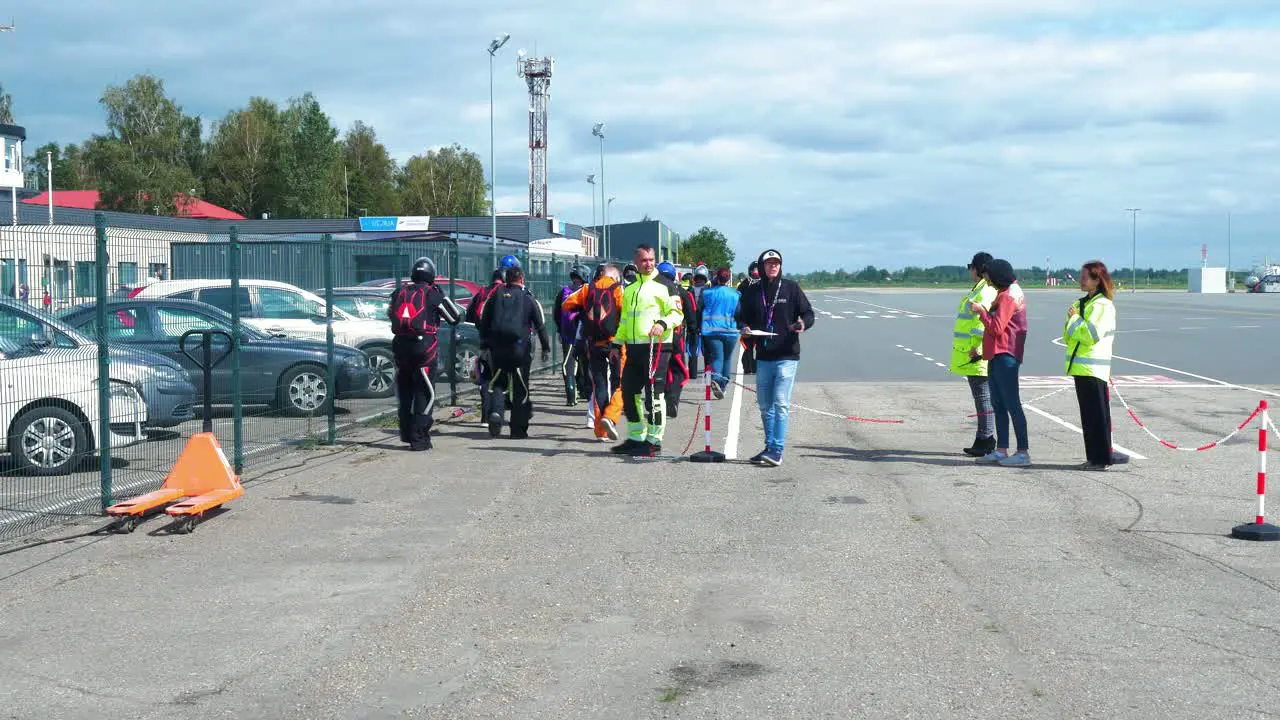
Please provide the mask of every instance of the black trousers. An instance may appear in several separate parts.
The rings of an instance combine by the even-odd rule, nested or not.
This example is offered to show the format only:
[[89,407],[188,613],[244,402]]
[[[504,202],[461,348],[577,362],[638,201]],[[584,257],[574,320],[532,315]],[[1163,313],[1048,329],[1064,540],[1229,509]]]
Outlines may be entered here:
[[561,343],[563,355],[562,374],[564,379],[567,404],[571,406],[576,404],[577,399],[588,395],[588,390],[591,382],[588,371],[588,362],[585,343],[580,341],[573,343]]
[[505,413],[505,406],[509,406],[511,410],[509,424],[512,434],[517,436],[526,434],[532,417],[533,409],[529,381],[532,357],[494,357],[494,374],[491,380],[491,412]]
[[[652,346],[653,356],[647,343],[627,344],[627,355],[622,377],[622,386],[624,411],[629,424],[629,439],[637,441],[648,441],[658,444],[662,442],[665,425],[664,413],[667,371],[671,360],[672,348],[671,344],[656,344]],[[653,376],[651,388],[649,379],[651,371]]]
[[683,388],[691,376],[688,365],[687,338],[683,333],[677,333],[674,339],[672,352],[668,367],[665,400],[668,415],[673,418],[677,416]]
[[754,374],[756,370],[755,343],[754,338],[747,337],[742,340],[743,347],[742,358],[743,374]]
[[699,375],[699,357],[702,353],[700,338],[700,333],[691,331],[688,335],[688,344],[687,351],[689,374],[690,378],[697,378]]
[[1074,376],[1075,388],[1080,410],[1080,415],[1087,460],[1091,465],[1111,465],[1112,461],[1111,419],[1108,384],[1098,378]]
[[398,418],[401,441],[409,444],[411,450],[420,451],[432,448],[430,433],[433,423],[433,414],[436,398],[435,386],[438,372],[437,364],[436,341],[432,336],[421,339],[405,336],[397,336],[393,341],[393,351],[396,362],[396,390],[398,402]]
[[616,361],[612,358],[610,346],[594,346],[590,348],[589,363],[592,392],[592,399],[598,416],[603,416],[605,410],[610,404],[613,394],[618,389],[621,378],[620,358]]

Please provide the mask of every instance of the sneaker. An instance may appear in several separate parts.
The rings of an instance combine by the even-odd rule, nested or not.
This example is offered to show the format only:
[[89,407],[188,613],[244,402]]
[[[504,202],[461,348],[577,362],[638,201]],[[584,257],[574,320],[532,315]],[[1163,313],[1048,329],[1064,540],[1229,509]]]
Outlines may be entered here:
[[764,463],[764,458],[767,453],[768,455],[768,450],[766,449],[755,455],[750,458],[749,461],[750,463],[759,465]]
[[1130,457],[1123,453],[1117,452],[1113,450],[1111,455],[1110,464],[1115,465],[1119,465],[1128,464],[1130,461]]
[[661,449],[661,446],[646,441],[637,445],[629,454],[633,457],[654,457],[658,455]]
[[997,461],[1001,465],[1011,467],[1024,467],[1032,465],[1028,452],[1018,452]]
[[724,388],[717,382],[713,382],[711,388],[712,392],[716,399],[723,399],[725,394]]
[[1103,472],[1107,471],[1109,466],[1105,465],[1094,464],[1089,462],[1085,462],[1075,467],[1077,469],[1083,471],[1094,471]]
[[601,425],[607,435],[608,439],[614,441],[618,440],[619,436],[617,428],[614,422],[608,418],[601,419]]
[[488,417],[488,421],[487,422],[489,434],[493,437],[499,437],[501,433],[503,422],[502,414],[495,412],[491,412]]
[[762,464],[772,467],[779,467],[782,463],[782,452],[777,450],[768,451],[762,455]]
[[1007,454],[998,450],[995,450],[975,460],[976,464],[997,464],[1008,458]]
[[611,452],[618,454],[630,454],[637,447],[644,443],[631,439],[627,439],[627,440],[611,448]]

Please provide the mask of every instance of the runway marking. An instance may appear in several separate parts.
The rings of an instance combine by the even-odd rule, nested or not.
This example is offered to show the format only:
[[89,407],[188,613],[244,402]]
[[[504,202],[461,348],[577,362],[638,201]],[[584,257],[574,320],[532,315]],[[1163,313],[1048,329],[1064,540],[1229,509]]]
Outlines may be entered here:
[[[1079,434],[1083,435],[1082,430],[1074,425],[1058,417],[1033,406],[1028,404],[1024,404],[1024,408]],[[1120,451],[1135,460],[1147,460],[1148,458],[1138,453],[1128,449],[1113,441],[1113,448]]]
[[[1275,397],[1280,397],[1280,393],[1273,392],[1247,386],[1240,385],[1170,367],[1113,354],[1113,359],[1125,361],[1183,375],[1215,384],[1219,386],[1248,391]],[[1050,341],[1057,346],[1065,348],[1065,345],[1060,338],[1054,338]]]
[[856,300],[850,300],[853,302],[886,311],[890,311],[898,313],[914,314],[924,317],[934,317],[938,318],[951,317],[947,315],[931,315],[909,311],[905,311],[899,308],[895,308]]
[[1177,329],[1180,331],[1188,331],[1203,330],[1207,328],[1196,326],[1191,326],[1189,327],[1181,327]]
[[923,357],[923,353],[919,352],[913,352],[914,355],[918,357]]
[[740,429],[740,418],[743,392],[741,389],[743,369],[742,364],[742,352],[737,352],[733,377],[735,381],[725,440],[724,453],[728,460],[736,460]]
[[857,315],[859,316],[855,316],[859,319],[871,319],[869,316],[865,315]]
[[935,362],[935,365],[941,368],[946,368],[947,366],[943,363],[939,362]]
[[1259,329],[1263,326],[1255,325],[1240,325],[1236,326],[1232,326],[1232,329]]

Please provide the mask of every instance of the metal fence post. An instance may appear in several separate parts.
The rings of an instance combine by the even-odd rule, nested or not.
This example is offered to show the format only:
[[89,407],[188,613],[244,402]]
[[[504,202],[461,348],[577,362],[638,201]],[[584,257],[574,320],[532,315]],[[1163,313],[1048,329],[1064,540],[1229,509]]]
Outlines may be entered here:
[[241,260],[241,249],[238,237],[238,226],[232,226],[229,232],[228,275],[230,279],[232,296],[231,305],[233,343],[231,359],[233,394],[233,458],[234,470],[237,475],[242,474],[244,463],[242,383],[240,350],[242,339],[242,326],[238,298],[240,290]]
[[334,445],[336,441],[336,378],[333,318],[333,283],[333,236],[327,233],[323,236],[325,291],[326,345],[326,382],[329,393],[329,408],[327,414],[327,445]]
[[107,245],[107,227],[104,213],[96,212],[95,217],[95,253],[96,339],[98,354],[98,402],[99,416],[98,439],[101,506],[103,510],[113,504],[113,496],[110,435],[111,415],[110,359],[108,341],[107,311],[106,304],[108,296],[106,290],[108,275],[108,264],[110,260]]
[[[458,402],[457,395],[457,370],[458,344],[457,325],[451,323],[450,327],[452,359],[450,358],[449,370],[451,397],[450,404],[456,406]],[[459,273],[459,259],[458,240],[455,234],[450,245],[449,256],[449,274],[452,280],[449,284],[449,298],[451,302],[455,300],[457,284]]]

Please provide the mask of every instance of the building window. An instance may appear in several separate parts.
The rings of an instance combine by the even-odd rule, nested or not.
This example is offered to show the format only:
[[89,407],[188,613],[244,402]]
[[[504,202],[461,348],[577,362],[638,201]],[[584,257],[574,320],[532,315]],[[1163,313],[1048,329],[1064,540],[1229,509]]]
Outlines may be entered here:
[[93,261],[76,261],[75,268],[74,288],[77,297],[85,298],[92,297],[96,297],[96,263]]
[[149,263],[148,277],[152,277],[161,280],[165,280],[169,279],[167,276],[168,265],[163,263]]
[[121,262],[118,266],[118,284],[133,287],[137,284],[137,263],[131,262]]

